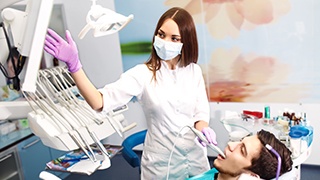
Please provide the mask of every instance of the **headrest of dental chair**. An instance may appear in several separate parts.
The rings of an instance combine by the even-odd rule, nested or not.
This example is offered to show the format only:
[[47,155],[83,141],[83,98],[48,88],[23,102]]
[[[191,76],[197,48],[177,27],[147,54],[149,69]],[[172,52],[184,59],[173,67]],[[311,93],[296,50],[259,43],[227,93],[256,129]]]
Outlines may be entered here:
[[140,158],[133,150],[134,147],[144,142],[147,131],[148,130],[142,130],[144,131],[140,131],[131,135],[124,140],[122,144],[123,149],[122,150],[122,155],[127,162],[133,167],[140,167]]
[[[283,174],[279,177],[279,180],[295,180],[299,178],[297,178],[298,176],[298,172],[297,172],[298,170],[297,169],[293,167],[292,170]],[[252,176],[249,174],[243,173],[239,178],[239,180],[263,180],[259,177],[256,177]],[[275,178],[271,180],[276,180],[276,178]]]

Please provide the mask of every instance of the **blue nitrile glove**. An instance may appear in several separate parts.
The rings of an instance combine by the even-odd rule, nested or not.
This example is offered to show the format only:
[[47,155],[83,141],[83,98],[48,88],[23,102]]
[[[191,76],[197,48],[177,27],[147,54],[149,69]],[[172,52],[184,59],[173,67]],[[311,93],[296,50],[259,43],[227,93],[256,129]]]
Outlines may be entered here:
[[[203,133],[209,143],[216,145],[217,145],[216,136],[216,132],[215,134],[214,130],[209,127],[204,127],[201,132]],[[198,137],[198,141],[203,145],[201,146],[205,147],[208,145],[204,142],[199,138]]]
[[45,43],[44,50],[55,57],[56,58],[64,62],[65,62],[68,67],[68,70],[72,73],[77,72],[82,66],[80,60],[79,61],[78,50],[76,44],[73,40],[69,31],[67,29],[66,32],[66,40],[65,40],[57,34],[57,33],[50,29],[48,29],[48,32],[45,39]]

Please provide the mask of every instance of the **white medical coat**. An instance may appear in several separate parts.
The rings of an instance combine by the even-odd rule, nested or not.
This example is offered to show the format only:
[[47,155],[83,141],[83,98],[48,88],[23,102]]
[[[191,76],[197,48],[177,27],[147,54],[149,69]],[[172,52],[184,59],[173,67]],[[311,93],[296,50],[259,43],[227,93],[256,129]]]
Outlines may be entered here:
[[107,112],[113,109],[129,102],[133,96],[136,96],[142,107],[146,118],[148,131],[145,139],[143,153],[141,161],[141,179],[165,179],[168,169],[168,164],[169,156],[175,141],[176,144],[170,165],[170,174],[169,179],[184,179],[207,171],[210,167],[208,162],[206,148],[201,147],[195,139],[195,135],[186,126],[194,126],[195,121],[202,120],[209,122],[209,105],[205,89],[201,68],[196,64],[192,63],[185,67],[181,67],[177,66],[175,70],[170,69],[165,61],[162,61],[161,69],[156,72],[156,83],[152,78],[152,73],[145,64],[141,64],[134,67],[122,74],[120,79],[113,83],[107,85],[99,90],[103,95],[104,105],[103,110]]

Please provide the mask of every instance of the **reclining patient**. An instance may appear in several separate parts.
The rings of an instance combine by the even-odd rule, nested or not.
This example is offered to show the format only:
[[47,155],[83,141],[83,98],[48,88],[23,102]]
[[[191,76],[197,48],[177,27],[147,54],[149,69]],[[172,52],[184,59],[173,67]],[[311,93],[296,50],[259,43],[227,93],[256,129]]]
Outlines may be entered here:
[[[285,173],[291,171],[293,163],[291,157],[291,151],[271,133],[267,131],[261,130],[255,135],[244,138],[241,142],[229,142],[225,149],[225,153],[226,157],[225,159],[219,155],[214,161],[214,168],[202,174],[195,176],[189,179],[214,180],[229,180],[238,179],[244,174],[263,179],[272,179],[276,177],[278,162],[276,155],[266,148],[265,144],[269,144],[280,156],[282,161],[280,175]],[[247,178],[240,178],[243,179],[249,179]]]

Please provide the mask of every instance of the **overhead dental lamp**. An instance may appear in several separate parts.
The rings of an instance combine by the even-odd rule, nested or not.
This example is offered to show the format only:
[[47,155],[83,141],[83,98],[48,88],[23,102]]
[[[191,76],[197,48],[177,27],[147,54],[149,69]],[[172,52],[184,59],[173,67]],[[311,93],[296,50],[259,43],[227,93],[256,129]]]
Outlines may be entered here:
[[87,23],[83,29],[81,31],[78,36],[82,40],[86,34],[92,29],[93,31],[93,35],[94,37],[98,37],[108,35],[115,33],[119,31],[123,28],[133,19],[133,15],[132,14],[128,16],[127,17],[107,8],[105,8],[101,6],[96,4],[96,0],[92,0],[92,4],[91,8],[88,13],[86,19]]

